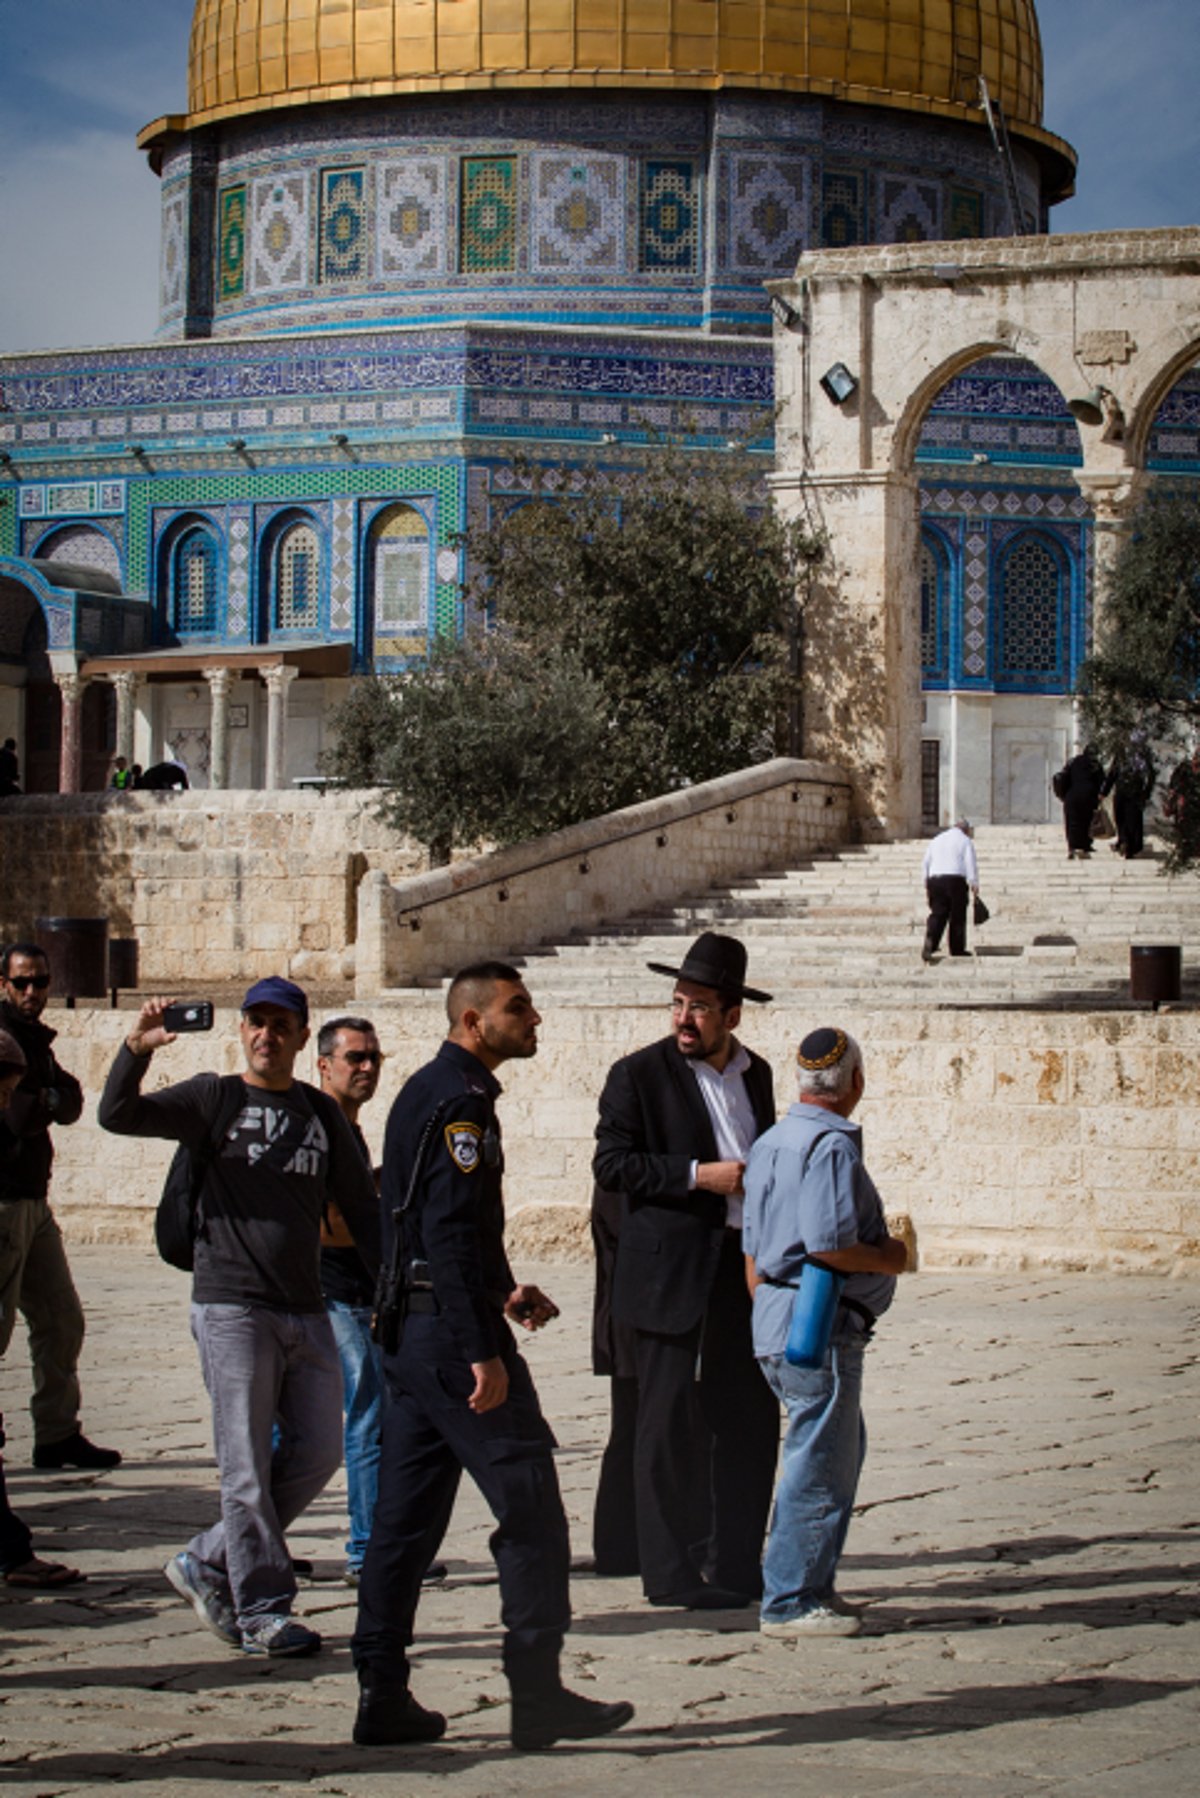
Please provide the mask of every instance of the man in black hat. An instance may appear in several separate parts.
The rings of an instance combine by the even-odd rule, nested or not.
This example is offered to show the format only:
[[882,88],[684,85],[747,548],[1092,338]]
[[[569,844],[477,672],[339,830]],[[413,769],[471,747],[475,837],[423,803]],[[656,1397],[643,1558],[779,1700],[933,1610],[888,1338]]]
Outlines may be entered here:
[[[732,937],[703,933],[677,969],[651,962],[651,970],[675,978],[670,1035],[614,1064],[601,1097],[593,1171],[598,1185],[626,1200],[613,1271],[612,1318],[632,1329],[637,1381],[634,1468],[637,1550],[644,1591],[652,1603],[707,1610],[746,1604],[761,1592],[761,1557],[780,1437],[778,1411],[754,1361],[741,1239],[742,1178],[751,1143],[776,1121],[772,1081],[767,1063],[744,1048],[734,1035],[744,998],[767,1003],[771,995],[745,985],[746,948]],[[697,1447],[712,1511],[708,1545],[695,1543]]]

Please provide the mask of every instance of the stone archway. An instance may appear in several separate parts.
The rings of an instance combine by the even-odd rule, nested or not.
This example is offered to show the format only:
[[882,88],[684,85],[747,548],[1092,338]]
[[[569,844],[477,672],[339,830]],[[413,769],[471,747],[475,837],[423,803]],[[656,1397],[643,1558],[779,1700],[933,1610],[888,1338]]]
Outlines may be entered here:
[[[859,826],[867,837],[915,832],[920,818],[919,506],[915,462],[916,439],[934,398],[953,375],[988,353],[1017,354],[1032,361],[1071,399],[1102,389],[1096,413],[1079,419],[1084,462],[1074,477],[1094,509],[1098,593],[1124,521],[1143,489],[1145,448],[1156,409],[1200,344],[1200,229],[868,247],[804,256],[792,281],[769,284],[778,311],[775,338],[778,420],[775,489],[780,508],[823,529],[830,548],[806,604],[805,753],[853,770]],[[821,382],[838,363],[853,377],[853,391],[838,404]]]

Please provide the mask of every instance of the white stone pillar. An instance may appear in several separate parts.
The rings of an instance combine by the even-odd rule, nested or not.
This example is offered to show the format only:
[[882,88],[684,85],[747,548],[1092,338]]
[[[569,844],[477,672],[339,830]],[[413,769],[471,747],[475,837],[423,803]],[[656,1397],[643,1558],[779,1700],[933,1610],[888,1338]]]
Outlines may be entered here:
[[210,728],[210,763],[209,784],[212,789],[223,790],[229,787],[229,694],[233,675],[228,667],[217,667],[203,670],[210,690],[211,711]]
[[915,835],[920,829],[921,690],[920,682],[919,501],[916,474],[869,471],[827,475],[780,472],[770,482],[781,512],[825,533],[827,551],[803,590],[803,756],[838,765],[852,774],[855,785],[854,812],[866,839]]
[[78,672],[55,672],[54,678],[61,694],[61,727],[59,789],[60,793],[78,793],[82,786],[82,706],[85,677]]
[[1105,619],[1109,584],[1114,566],[1130,528],[1133,515],[1147,492],[1147,481],[1144,472],[1135,470],[1097,471],[1083,469],[1076,473],[1075,480],[1091,507],[1094,521],[1093,544],[1093,581],[1092,636],[1089,652],[1099,647]]
[[131,764],[135,758],[135,715],[138,692],[142,679],[134,670],[120,670],[110,677],[115,691],[116,705],[115,754]]
[[283,664],[260,666],[258,671],[267,688],[268,706],[265,780],[264,785],[267,790],[276,790],[284,785],[287,763],[287,690],[299,671],[296,667]]

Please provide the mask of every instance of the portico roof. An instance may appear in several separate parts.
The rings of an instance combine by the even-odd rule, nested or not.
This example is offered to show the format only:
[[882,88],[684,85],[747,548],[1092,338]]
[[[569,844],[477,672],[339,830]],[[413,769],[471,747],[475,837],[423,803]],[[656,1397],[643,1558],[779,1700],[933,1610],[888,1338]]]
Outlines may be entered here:
[[200,677],[207,671],[222,668],[252,672],[280,665],[297,668],[300,677],[327,678],[349,675],[352,664],[352,644],[346,643],[299,646],[262,645],[238,649],[200,648],[191,646],[163,647],[120,655],[89,658],[84,669],[90,677],[130,672],[171,681]]

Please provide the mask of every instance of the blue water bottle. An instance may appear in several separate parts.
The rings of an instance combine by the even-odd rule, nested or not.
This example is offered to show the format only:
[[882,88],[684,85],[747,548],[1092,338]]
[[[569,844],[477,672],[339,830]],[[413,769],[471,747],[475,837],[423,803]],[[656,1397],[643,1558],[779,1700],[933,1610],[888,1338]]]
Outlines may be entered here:
[[823,1366],[830,1339],[845,1276],[809,1259],[803,1265],[794,1303],[790,1331],[785,1350],[785,1361],[794,1366],[813,1369]]

